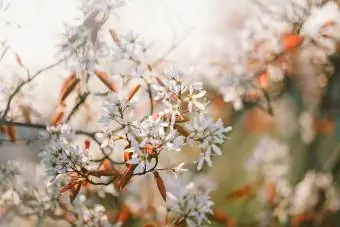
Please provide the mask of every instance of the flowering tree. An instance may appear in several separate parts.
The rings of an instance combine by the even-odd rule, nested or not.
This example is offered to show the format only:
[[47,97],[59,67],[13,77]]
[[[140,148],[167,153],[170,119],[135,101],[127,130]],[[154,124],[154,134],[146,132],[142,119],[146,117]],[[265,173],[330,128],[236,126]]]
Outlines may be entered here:
[[[66,221],[73,226],[203,226],[214,223],[221,223],[227,226],[244,225],[240,220],[235,221],[224,213],[215,209],[210,193],[217,186],[204,171],[211,167],[216,156],[222,155],[221,146],[228,137],[231,127],[211,116],[211,111],[222,106],[216,93],[220,93],[224,101],[239,111],[254,107],[273,118],[280,116],[280,101],[292,93],[298,93],[302,108],[298,114],[301,120],[300,136],[312,151],[319,134],[328,133],[331,119],[325,96],[336,67],[328,57],[336,53],[339,39],[340,9],[336,1],[286,1],[276,0],[269,3],[261,0],[252,0],[247,3],[252,9],[252,15],[245,19],[244,26],[236,31],[239,38],[235,44],[239,50],[219,65],[218,76],[204,73],[202,78],[187,75],[173,66],[162,67],[161,62],[179,43],[175,44],[162,56],[154,61],[147,59],[148,46],[138,33],[121,34],[107,24],[116,9],[129,3],[121,0],[83,0],[80,9],[82,15],[79,23],[66,25],[58,55],[53,63],[33,72],[6,41],[2,42],[0,61],[7,56],[14,56],[20,75],[1,76],[0,116],[0,129],[5,142],[20,143],[19,135],[25,134],[24,142],[42,141],[43,145],[37,148],[39,162],[34,164],[23,163],[17,160],[0,161],[0,218],[8,224],[15,216],[27,217],[38,216],[38,223],[46,218]],[[330,219],[336,216],[340,206],[339,198],[333,177],[339,165],[337,160],[322,168],[310,165],[297,183],[292,183],[289,176],[292,160],[289,144],[265,135],[260,141],[244,167],[250,174],[250,183],[228,193],[228,200],[258,197],[261,203],[258,224],[269,226],[285,225],[298,226],[308,223],[321,226],[332,225]],[[33,91],[37,80],[43,73],[60,66],[66,66],[69,72],[62,80],[53,114],[44,114],[35,108]],[[217,83],[205,84],[201,82],[213,76]],[[10,7],[10,1],[0,2],[3,11]],[[86,123],[76,123],[79,116],[86,117]],[[39,135],[29,133],[33,129],[39,130]],[[249,124],[253,127],[256,122],[251,117]],[[187,156],[195,156],[193,161]]]

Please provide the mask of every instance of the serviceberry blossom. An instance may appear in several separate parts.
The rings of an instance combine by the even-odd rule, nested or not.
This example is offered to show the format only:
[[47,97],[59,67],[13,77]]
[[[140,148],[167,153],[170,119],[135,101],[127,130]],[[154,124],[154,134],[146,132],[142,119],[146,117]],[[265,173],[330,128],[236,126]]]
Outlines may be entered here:
[[169,198],[167,205],[168,212],[175,217],[173,223],[174,225],[178,225],[184,223],[190,227],[196,227],[201,226],[205,223],[210,223],[207,216],[213,212],[212,209],[213,203],[210,198],[209,194],[209,190],[202,188],[198,188],[192,181],[190,184],[184,185],[179,184],[176,191],[167,193],[167,197]]
[[[127,144],[124,153],[129,153],[130,157],[128,163],[138,166],[137,170],[144,165],[144,171],[146,166],[154,159],[158,160],[158,155],[167,151],[180,151],[184,145],[198,146],[202,151],[203,158],[200,158],[198,162],[198,170],[202,168],[204,160],[211,166],[211,156],[213,152],[218,155],[222,154],[219,146],[223,143],[226,138],[225,134],[231,130],[231,127],[224,127],[221,119],[215,122],[207,116],[208,114],[206,110],[207,103],[205,98],[206,92],[203,87],[201,82],[194,82],[188,85],[183,78],[183,73],[174,67],[170,67],[165,69],[162,75],[152,78],[153,82],[149,93],[154,100],[161,101],[159,104],[159,111],[151,116],[141,117],[133,114],[138,107],[136,100],[135,104],[130,104],[132,98],[138,100],[138,92],[142,87],[138,85],[131,88],[122,87],[123,91],[110,96],[103,104],[103,111],[100,120],[104,125],[104,131],[98,135],[101,139],[103,148],[108,146],[112,148],[119,137],[119,144],[124,140]],[[122,131],[114,132],[117,127],[121,127]],[[132,90],[127,93],[124,88]]]
[[225,128],[221,120],[215,122],[211,119],[207,118],[204,114],[198,114],[194,115],[192,121],[185,124],[190,134],[187,139],[191,145],[197,144],[201,151],[200,157],[197,162],[197,169],[199,170],[203,167],[204,161],[210,166],[212,166],[211,156],[215,154],[216,155],[220,155],[223,153],[219,147],[227,137],[224,135],[232,130],[230,126]]
[[247,161],[245,167],[250,171],[255,172],[260,174],[264,177],[266,181],[273,183],[277,183],[283,180],[286,180],[290,169],[290,159],[289,147],[285,144],[276,139],[271,138],[268,136],[264,136],[260,141],[251,156]]
[[48,131],[52,131],[52,136],[51,141],[47,144],[45,148],[40,154],[42,161],[44,167],[48,175],[54,176],[72,171],[80,171],[87,166],[90,158],[88,152],[78,145],[75,145],[70,142],[72,135],[72,131],[70,127],[66,125],[58,126],[59,130],[52,126]]
[[315,210],[328,210],[334,212],[340,209],[340,204],[339,195],[335,188],[333,184],[333,180],[331,174],[312,171],[308,171],[305,175],[302,181],[301,181],[296,185],[292,194],[290,206],[290,213],[295,215],[305,213],[311,212]]
[[[0,207],[4,207],[11,208],[23,215],[37,215],[41,216],[46,212],[55,212],[59,207],[58,199],[59,197],[59,190],[62,180],[56,181],[49,183],[46,176],[41,167],[34,164],[24,163],[16,161],[8,161],[4,163],[0,163],[0,190],[1,194],[0,199]],[[44,188],[40,186],[44,184]]]

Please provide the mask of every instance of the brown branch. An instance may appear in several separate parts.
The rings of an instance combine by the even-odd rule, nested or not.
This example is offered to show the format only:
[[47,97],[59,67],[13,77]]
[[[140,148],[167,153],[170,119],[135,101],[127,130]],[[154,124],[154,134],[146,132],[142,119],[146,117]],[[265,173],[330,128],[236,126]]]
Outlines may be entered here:
[[29,83],[33,80],[39,75],[43,72],[52,68],[56,66],[62,62],[64,60],[60,60],[55,63],[41,69],[37,71],[34,75],[30,76],[30,73],[28,69],[27,70],[27,79],[19,84],[16,88],[10,95],[5,109],[1,117],[1,119],[5,119],[6,118],[8,113],[10,110],[12,102],[15,97],[25,85]]

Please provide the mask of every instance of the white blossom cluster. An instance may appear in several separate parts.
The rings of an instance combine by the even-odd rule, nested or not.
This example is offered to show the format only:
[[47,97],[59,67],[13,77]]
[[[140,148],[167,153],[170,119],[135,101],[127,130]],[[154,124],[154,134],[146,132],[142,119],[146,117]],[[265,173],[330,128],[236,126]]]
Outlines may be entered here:
[[286,182],[290,168],[290,160],[291,160],[289,151],[289,147],[285,144],[276,139],[271,138],[267,136],[263,137],[254,150],[251,156],[246,163],[246,169],[254,172],[259,173],[264,177],[267,182],[276,184],[285,180]]
[[73,210],[72,214],[74,215],[75,219],[74,223],[72,223],[76,226],[97,227],[119,227],[120,225],[119,223],[115,224],[111,224],[108,219],[105,212],[106,212],[105,208],[101,205],[97,204],[93,205],[90,209],[86,204],[86,199],[85,195],[80,195],[74,202],[73,206]]
[[[287,222],[289,216],[294,216],[316,211],[327,211],[335,212],[340,209],[339,193],[333,183],[332,175],[329,173],[317,172],[313,170],[308,171],[302,180],[295,185],[290,182],[289,179],[288,174],[290,170],[290,156],[288,146],[277,140],[267,137],[263,138],[246,164],[247,169],[256,173],[260,173],[264,178],[265,184],[272,184],[274,187],[272,192],[274,196],[273,200],[274,210],[261,213],[260,217],[264,222],[270,220],[271,216],[275,216],[282,222]],[[260,189],[259,194],[262,201],[268,199],[268,191],[266,191],[266,187]]]
[[42,159],[42,163],[48,176],[53,176],[57,176],[55,175],[76,171],[80,171],[88,165],[89,161],[89,155],[87,151],[78,145],[71,144],[71,141],[73,134],[71,127],[69,125],[63,124],[64,125],[52,126],[47,130],[51,132],[51,138],[50,142],[46,145],[45,149],[39,154]]
[[333,183],[333,178],[330,173],[326,173],[318,172],[312,170],[307,172],[302,180],[296,185],[292,194],[290,205],[290,214],[300,214],[310,212],[316,210],[328,210],[334,212],[340,210],[340,204],[339,193],[335,187]]
[[173,224],[178,225],[185,223],[188,227],[195,227],[202,226],[206,223],[211,223],[208,219],[208,215],[212,214],[212,209],[213,203],[209,195],[211,189],[204,187],[199,186],[201,185],[195,185],[194,181],[186,185],[181,184],[177,182],[175,190],[167,193],[169,200],[167,203],[167,208],[170,215],[174,215],[174,219]]
[[[208,117],[206,109],[207,102],[205,96],[206,92],[203,88],[201,83],[195,82],[187,86],[184,81],[182,72],[174,68],[170,68],[165,71],[163,75],[153,79],[152,88],[153,99],[161,101],[160,106],[162,109],[158,113],[138,120],[134,119],[139,116],[134,115],[136,106],[130,101],[125,93],[121,93],[110,95],[108,99],[104,104],[102,114],[100,121],[105,123],[104,132],[97,135],[102,141],[102,147],[104,148],[108,146],[112,148],[117,140],[128,142],[129,148],[124,151],[132,153],[129,164],[137,164],[145,168],[149,163],[151,157],[159,154],[165,151],[180,151],[184,145],[197,145],[202,151],[201,155],[198,161],[198,169],[201,169],[205,160],[211,167],[211,156],[214,154],[220,155],[222,153],[219,147],[224,141],[227,138],[225,134],[231,130],[231,127],[224,127],[221,120],[215,122]],[[120,132],[115,134],[113,125],[118,124],[124,129]]]
[[56,181],[52,183],[49,183],[45,174],[40,166],[16,161],[8,161],[4,163],[0,163],[0,190],[1,194],[0,199],[0,206],[15,210],[22,215],[37,215],[42,216],[46,212],[54,212],[59,206],[58,200],[59,196],[59,189],[61,181]]

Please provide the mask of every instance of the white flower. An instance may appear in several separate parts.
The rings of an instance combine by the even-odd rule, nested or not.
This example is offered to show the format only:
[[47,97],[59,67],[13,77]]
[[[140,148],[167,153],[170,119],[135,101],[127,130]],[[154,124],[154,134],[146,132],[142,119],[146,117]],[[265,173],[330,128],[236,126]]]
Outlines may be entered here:
[[[205,101],[203,100],[199,100],[204,97],[206,93],[206,91],[199,89],[194,89],[196,88],[192,85],[190,86],[189,87],[189,94],[183,98],[183,102],[184,101],[188,102],[188,108],[189,112],[192,112],[193,110],[193,106],[197,107],[200,110],[204,110],[205,108],[205,104],[200,101]],[[197,93],[193,93],[196,91],[194,90],[197,90]]]
[[190,134],[188,138],[189,143],[196,141],[200,141],[199,148],[201,148],[202,152],[197,162],[197,168],[199,171],[202,167],[205,160],[210,167],[212,165],[211,156],[213,151],[217,155],[221,155],[222,153],[221,149],[217,146],[222,144],[226,138],[227,138],[225,134],[231,131],[232,127],[224,127],[222,121],[220,120],[213,122],[212,119],[208,118],[203,114],[199,114],[193,116],[192,120],[186,124],[188,130],[189,130]]
[[206,222],[210,223],[207,217],[208,214],[212,214],[212,209],[213,203],[210,199],[209,190],[203,191],[195,187],[195,184],[192,182],[184,186],[179,184],[175,191],[171,192],[167,192],[168,200],[167,204],[169,212],[174,213],[177,217],[175,223],[184,219],[188,226],[202,226],[203,223]]

